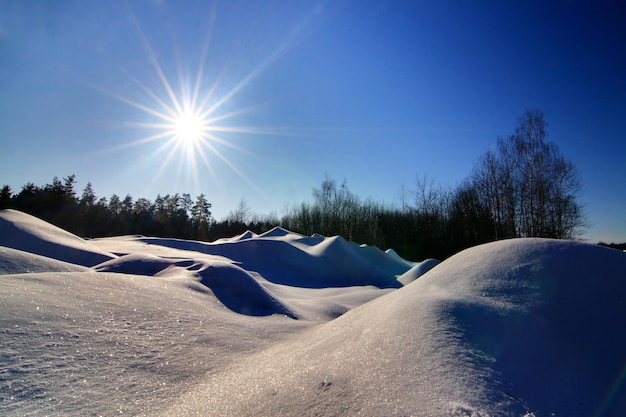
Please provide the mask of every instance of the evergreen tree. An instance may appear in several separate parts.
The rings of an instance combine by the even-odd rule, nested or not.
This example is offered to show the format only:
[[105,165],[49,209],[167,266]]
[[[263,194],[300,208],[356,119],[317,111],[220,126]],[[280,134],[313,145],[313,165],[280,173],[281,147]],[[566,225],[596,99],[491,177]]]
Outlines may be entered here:
[[94,205],[96,201],[96,196],[92,186],[91,182],[88,182],[86,186],[83,191],[83,192],[79,201],[79,204],[84,207],[90,207]]
[[0,191],[0,210],[3,209],[11,208],[12,206],[11,202],[12,200],[12,191],[10,186],[6,185],[4,185]]
[[193,227],[193,238],[200,240],[208,240],[209,236],[209,230],[212,223],[212,219],[210,210],[212,206],[207,200],[205,194],[201,194],[195,198],[197,199],[191,209],[191,219]]

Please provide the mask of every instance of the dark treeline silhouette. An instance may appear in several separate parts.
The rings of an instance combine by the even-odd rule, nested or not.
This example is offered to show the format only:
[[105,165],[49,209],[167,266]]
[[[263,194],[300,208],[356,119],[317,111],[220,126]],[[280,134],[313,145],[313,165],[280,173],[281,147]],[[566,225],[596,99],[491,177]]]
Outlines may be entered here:
[[626,251],[626,242],[622,243],[618,243],[612,242],[613,243],[608,243],[601,241],[598,244],[598,245],[607,247],[623,251]]
[[314,189],[313,193],[314,199],[313,203],[303,203],[290,209],[289,213],[282,218],[282,224],[288,229],[308,235],[314,233],[326,235],[341,235],[350,240],[383,248],[392,248],[403,257],[414,260],[422,260],[426,258],[444,259],[462,249],[493,240],[492,221],[487,215],[468,211],[468,206],[460,207],[458,201],[465,197],[464,190],[452,192],[439,186],[427,178],[417,180],[415,190],[402,190],[400,207],[386,206],[370,200],[363,201],[349,190],[345,180],[340,186],[334,179],[326,178],[319,189]]
[[52,183],[38,186],[30,182],[23,186],[20,192],[14,194],[10,186],[5,185],[0,190],[0,209],[13,208],[35,216],[82,237],[101,237],[133,234],[210,241],[223,237],[230,237],[250,230],[259,234],[281,224],[279,218],[273,215],[262,216],[250,214],[244,199],[237,211],[231,212],[226,219],[218,222],[213,218],[210,210],[212,205],[202,193],[194,199],[188,194],[159,195],[153,200],[142,198],[135,199],[127,194],[123,199],[114,194],[109,197],[97,197],[91,183],[87,184],[79,197],[74,189],[76,179],[74,174],[60,180],[54,176]]
[[89,182],[79,197],[74,190],[75,176],[71,175],[61,180],[55,177],[52,182],[41,187],[29,182],[15,195],[8,185],[0,189],[0,208],[14,208],[36,216],[81,236],[94,237],[134,234],[212,241],[222,237],[230,237],[248,231],[262,233],[278,225],[305,235],[319,233],[327,236],[340,235],[350,240],[384,248],[392,248],[407,259],[420,260],[427,258],[444,259],[462,249],[493,240],[518,237],[574,238],[586,224],[578,198],[582,189],[579,175],[573,164],[561,155],[556,145],[546,141],[546,123],[540,111],[527,111],[518,121],[514,135],[499,139],[496,151],[491,150],[482,155],[468,178],[454,188],[440,186],[428,177],[418,178],[414,189],[401,188],[399,205],[389,206],[370,200],[363,200],[349,190],[347,182],[339,184],[332,178],[325,178],[320,187],[313,190],[313,201],[293,206],[280,218],[273,214],[262,216],[251,214],[245,200],[222,221],[215,221],[211,214],[211,205],[203,193],[194,199],[188,194],[159,195],[154,199],[113,196],[98,198]]
[[0,209],[13,208],[33,215],[78,235],[85,237],[98,237],[128,234],[141,234],[155,236],[205,240],[210,238],[209,231],[214,222],[210,211],[211,205],[202,193],[193,200],[189,194],[158,195],[154,201],[145,198],[133,199],[129,194],[123,199],[114,194],[109,198],[96,196],[91,183],[87,184],[79,198],[74,190],[75,176],[70,175],[61,181],[56,176],[51,183],[40,187],[30,182],[24,185],[19,193],[13,194],[11,188],[5,185],[0,191]]

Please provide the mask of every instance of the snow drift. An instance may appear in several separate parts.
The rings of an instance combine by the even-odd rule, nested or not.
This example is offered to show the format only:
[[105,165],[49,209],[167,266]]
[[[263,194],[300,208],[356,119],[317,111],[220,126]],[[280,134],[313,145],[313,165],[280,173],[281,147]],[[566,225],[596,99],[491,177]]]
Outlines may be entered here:
[[34,217],[15,210],[0,210],[0,246],[16,249],[83,266],[92,266],[115,257],[114,255],[101,250],[82,239],[66,231]]
[[623,416],[626,409],[626,253],[577,242],[531,239],[501,241],[468,249],[439,264],[434,259],[413,265],[392,252],[355,244],[338,237],[303,236],[279,228],[261,235],[249,233],[211,243],[129,236],[86,241],[25,214],[9,210],[0,212],[0,359],[0,415],[339,415],[496,416]]
[[626,257],[622,252],[571,242],[535,239],[521,239],[493,243],[467,250],[446,261],[410,285],[355,309],[329,323],[313,328],[244,361],[238,367],[206,381],[175,404],[170,414],[221,415],[330,415],[337,413],[374,415],[561,416],[620,416],[626,409],[626,388],[622,385],[626,361],[626,276]]
[[327,238],[320,236],[308,237],[287,231],[279,227],[258,236],[247,233],[229,240],[223,239],[215,243],[209,243],[157,238],[138,238],[139,241],[152,245],[157,245],[215,255],[230,259],[248,271],[261,271],[264,278],[271,282],[292,286],[312,288],[318,288],[363,285],[372,285],[382,288],[399,288],[402,284],[395,279],[409,268],[405,261],[374,247],[360,246],[339,236]]

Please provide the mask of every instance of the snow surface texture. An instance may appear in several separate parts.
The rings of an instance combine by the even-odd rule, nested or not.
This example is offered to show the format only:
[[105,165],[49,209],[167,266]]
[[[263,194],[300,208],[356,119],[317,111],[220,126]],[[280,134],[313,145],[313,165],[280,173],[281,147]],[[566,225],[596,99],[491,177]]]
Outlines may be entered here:
[[86,241],[23,213],[5,209],[0,216],[0,415],[213,415],[217,416],[268,415],[564,416],[623,416],[626,409],[626,253],[576,242],[535,239],[506,240],[468,249],[437,265],[434,259],[412,265],[393,252],[357,245],[338,237],[302,236],[278,228],[259,236],[250,233],[212,243],[129,236]]

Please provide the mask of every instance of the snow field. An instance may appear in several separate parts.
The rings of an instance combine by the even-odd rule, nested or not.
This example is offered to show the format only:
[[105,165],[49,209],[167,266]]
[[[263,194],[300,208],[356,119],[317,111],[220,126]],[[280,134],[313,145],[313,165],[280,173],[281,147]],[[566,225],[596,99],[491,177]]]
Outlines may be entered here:
[[440,263],[431,259],[414,265],[394,253],[356,244],[339,237],[303,236],[278,228],[259,236],[249,233],[211,243],[133,236],[85,240],[25,214],[8,209],[0,212],[0,361],[0,415],[196,415],[200,416],[291,415],[540,416],[623,416],[626,409],[626,332],[626,255],[621,251],[575,242],[540,239],[513,239],[470,248]]

